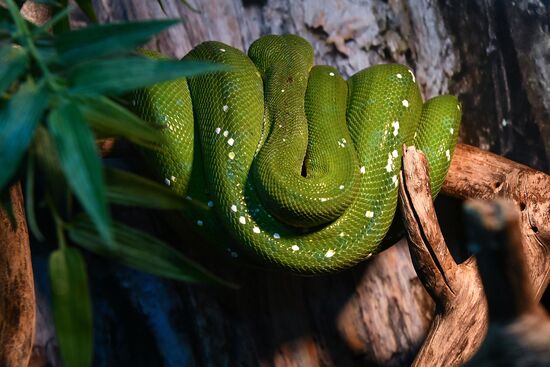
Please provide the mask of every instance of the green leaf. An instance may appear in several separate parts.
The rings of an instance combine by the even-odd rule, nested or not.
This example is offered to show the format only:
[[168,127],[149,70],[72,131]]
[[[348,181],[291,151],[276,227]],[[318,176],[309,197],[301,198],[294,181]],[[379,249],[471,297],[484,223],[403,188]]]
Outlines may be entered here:
[[26,51],[20,47],[15,47],[11,45],[0,47],[0,94],[3,94],[22,74],[27,68],[29,60]]
[[103,256],[111,257],[125,265],[133,268],[159,276],[182,281],[215,283],[233,287],[235,286],[221,279],[187,258],[164,242],[148,234],[119,223],[114,223],[114,233],[116,244],[115,248],[108,248],[104,246],[90,220],[84,216],[78,216],[68,227],[69,238],[88,250]]
[[129,57],[125,58],[94,61],[76,66],[71,74],[73,85],[70,91],[75,94],[92,95],[110,94],[115,95],[141,88],[164,81],[216,71],[227,70],[228,68],[221,65],[196,61],[185,61],[154,59],[143,57]]
[[88,98],[83,97],[75,100],[79,102],[79,107],[84,117],[97,132],[106,136],[116,137],[121,136],[138,145],[144,146],[155,150],[164,140],[160,131],[141,119],[137,116],[118,104],[106,97]]
[[97,18],[91,0],[76,0],[76,2],[80,8],[93,23],[97,23]]
[[68,184],[63,173],[55,145],[48,131],[43,125],[39,125],[36,132],[33,143],[32,155],[36,161],[36,165],[40,170],[46,182],[47,193],[54,202],[55,208],[61,215],[64,218],[68,217],[68,212],[69,204],[68,200],[70,197]]
[[85,262],[78,249],[65,247],[57,250],[52,253],[49,260],[49,270],[54,320],[60,351],[65,367],[88,367],[92,365],[93,337],[92,313]]
[[[54,34],[57,34],[69,32],[71,30],[70,26],[69,15],[67,12],[66,16],[63,17],[53,25],[53,30]],[[54,10],[54,14],[56,15],[60,13],[63,13],[68,7],[68,0],[60,0],[60,6],[56,7],[52,7]]]
[[67,33],[61,34],[56,37],[55,43],[61,58],[66,64],[72,64],[88,60],[93,58],[97,59],[108,55],[119,54],[133,50],[148,41],[153,35],[158,33],[179,22],[175,20],[156,20],[154,21],[147,21],[115,24],[93,25]]
[[67,102],[52,111],[49,116],[48,123],[49,130],[56,145],[58,156],[70,186],[87,212],[93,220],[103,239],[109,243],[112,243],[111,220],[107,206],[102,168],[100,159],[97,152],[93,134],[75,103]]
[[31,232],[35,237],[39,241],[43,241],[44,237],[38,226],[35,213],[34,206],[34,191],[35,163],[33,155],[29,155],[27,162],[27,170],[25,184],[25,206],[28,225]]
[[166,187],[143,177],[124,171],[113,169],[106,169],[107,197],[110,202],[115,204],[150,208],[167,209],[180,209],[186,205],[185,201],[182,197]]
[[18,167],[21,160],[31,141],[36,128],[45,109],[48,103],[47,93],[44,88],[36,85],[31,82],[25,82],[8,102],[4,105],[0,111],[0,190],[6,185]]

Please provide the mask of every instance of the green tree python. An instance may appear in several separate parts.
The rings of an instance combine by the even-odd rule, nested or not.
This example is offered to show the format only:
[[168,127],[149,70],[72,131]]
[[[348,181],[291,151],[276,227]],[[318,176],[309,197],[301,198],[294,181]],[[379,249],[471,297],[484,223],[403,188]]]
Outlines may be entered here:
[[158,150],[147,153],[148,164],[168,186],[188,199],[206,202],[208,210],[185,209],[186,215],[197,227],[224,246],[232,237],[230,253],[233,257],[249,256],[269,265],[295,272],[310,274],[332,272],[347,268],[381,251],[381,243],[395,215],[398,195],[398,182],[403,144],[414,145],[427,155],[434,198],[442,185],[456,144],[461,116],[461,106],[454,96],[438,96],[423,103],[414,75],[408,67],[397,64],[376,65],[361,71],[345,81],[334,67],[314,65],[314,52],[308,41],[293,35],[261,37],[251,45],[248,54],[220,42],[206,42],[193,49],[184,59],[208,61],[228,65],[228,70],[160,84],[135,93],[133,103],[138,113],[161,130],[167,142]]

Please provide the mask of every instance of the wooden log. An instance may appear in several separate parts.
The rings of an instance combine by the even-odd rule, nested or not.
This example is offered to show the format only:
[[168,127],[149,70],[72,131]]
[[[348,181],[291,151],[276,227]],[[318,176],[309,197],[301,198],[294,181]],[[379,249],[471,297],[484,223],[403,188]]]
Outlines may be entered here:
[[18,183],[10,188],[11,200],[16,227],[12,226],[8,214],[4,209],[0,209],[0,367],[19,367],[28,365],[32,347],[35,329],[35,304],[34,285],[28,234],[23,205],[23,197]]

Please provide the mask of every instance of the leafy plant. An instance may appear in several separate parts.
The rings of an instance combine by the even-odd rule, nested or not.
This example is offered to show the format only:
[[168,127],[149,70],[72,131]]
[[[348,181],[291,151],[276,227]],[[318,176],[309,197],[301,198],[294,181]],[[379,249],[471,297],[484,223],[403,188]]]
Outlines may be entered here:
[[[55,238],[60,247],[50,255],[50,274],[54,319],[65,366],[91,366],[92,351],[92,319],[85,262],[80,250],[67,242],[67,235],[71,241],[92,252],[113,258],[128,266],[172,279],[227,284],[164,243],[148,234],[113,221],[109,204],[140,206],[159,209],[176,209],[186,205],[185,201],[160,184],[130,173],[103,167],[95,142],[96,135],[122,137],[138,145],[153,148],[163,142],[158,131],[116,102],[113,97],[159,82],[219,70],[217,64],[151,59],[135,54],[134,49],[158,33],[178,22],[171,20],[99,25],[95,24],[72,32],[69,27],[67,0],[41,0],[55,9],[53,18],[44,26],[36,26],[24,20],[20,14],[20,2],[5,0],[7,8],[0,8],[0,199],[5,209],[11,213],[8,191],[12,184],[23,179],[25,183],[26,214],[30,230],[38,240],[46,239],[35,216],[35,205],[44,205],[55,226]],[[81,0],[76,2],[94,23],[95,17],[90,0]],[[37,176],[43,177],[44,187],[35,195]]]

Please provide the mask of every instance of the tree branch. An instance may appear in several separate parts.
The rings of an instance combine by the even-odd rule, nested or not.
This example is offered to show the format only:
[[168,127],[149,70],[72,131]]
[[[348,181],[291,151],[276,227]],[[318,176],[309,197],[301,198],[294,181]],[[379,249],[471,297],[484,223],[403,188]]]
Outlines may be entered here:
[[[404,149],[403,164],[400,183],[400,201],[408,234],[411,257],[419,278],[436,303],[436,313],[427,337],[412,366],[459,366],[469,359],[478,348],[487,330],[488,320],[487,305],[475,258],[471,258],[460,264],[456,264],[450,255],[439,227],[430,194],[427,162],[423,154],[412,147]],[[521,211],[521,225],[528,267],[538,300],[549,281],[548,276],[550,261],[548,254],[548,237],[550,194],[547,189],[550,185],[550,177],[542,173],[482,150],[464,145],[458,145],[447,178],[443,187],[443,192],[462,198],[474,197],[488,199],[498,196],[505,196],[515,201]]]

